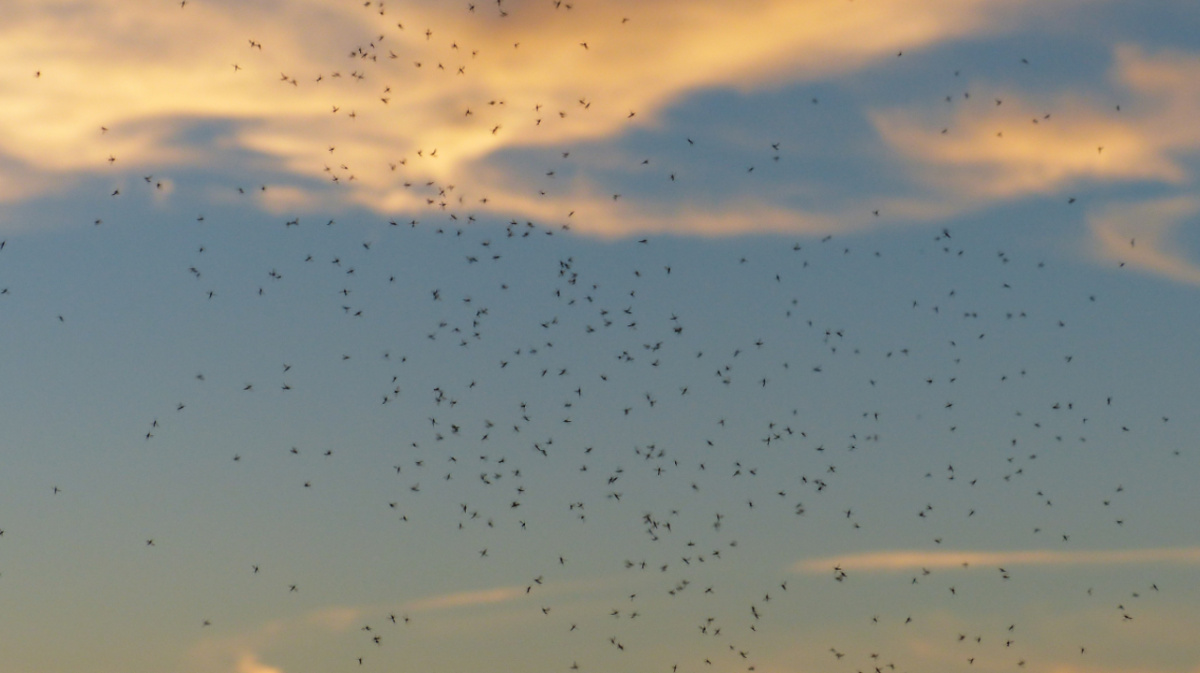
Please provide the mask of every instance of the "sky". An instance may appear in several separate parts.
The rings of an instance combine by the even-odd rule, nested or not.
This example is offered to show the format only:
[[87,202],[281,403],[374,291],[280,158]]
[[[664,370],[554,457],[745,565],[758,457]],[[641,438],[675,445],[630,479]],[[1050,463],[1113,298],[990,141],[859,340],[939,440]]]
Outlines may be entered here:
[[290,673],[346,671],[725,673],[907,672],[1200,673],[1200,451],[1200,349],[1200,37],[1200,14],[1185,0],[883,0],[343,2],[339,0],[7,0],[0,15],[0,673]]

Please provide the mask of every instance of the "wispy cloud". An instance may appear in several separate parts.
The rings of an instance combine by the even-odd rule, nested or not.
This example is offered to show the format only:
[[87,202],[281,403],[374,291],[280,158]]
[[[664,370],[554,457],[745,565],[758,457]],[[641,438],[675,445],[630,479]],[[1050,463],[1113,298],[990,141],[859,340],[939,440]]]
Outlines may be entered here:
[[309,612],[304,616],[303,621],[304,625],[314,626],[321,630],[331,632],[341,632],[355,626],[359,625],[366,613],[364,609],[353,606],[331,606]]
[[283,673],[282,669],[264,664],[258,658],[255,654],[246,652],[242,654],[237,661],[235,669],[237,673]]
[[[20,189],[0,193],[8,201],[65,188],[74,176],[124,170],[167,172],[182,167],[228,168],[236,179],[253,179],[248,170],[286,176],[299,184],[266,197],[266,208],[305,207],[314,180],[337,182],[335,196],[383,211],[453,206],[457,195],[470,194],[473,207],[531,217],[574,209],[586,194],[573,189],[537,202],[487,168],[505,149],[555,147],[657,128],[664,110],[695,92],[720,88],[757,92],[855,72],[897,52],[1010,29],[1043,9],[1030,0],[936,0],[917,5],[901,0],[848,4],[786,0],[755,0],[735,6],[713,0],[686,3],[622,0],[557,12],[550,3],[510,8],[519,20],[432,3],[411,3],[400,13],[312,0],[290,3],[216,2],[133,10],[117,0],[66,3],[52,8],[32,0],[13,1],[0,34],[0,77],[7,97],[0,111],[0,152],[25,180]],[[583,230],[607,236],[662,228],[660,213],[682,210],[673,226],[680,232],[804,231],[840,227],[835,214],[805,213],[771,201],[747,212],[692,212],[662,199],[646,206],[595,210]],[[414,188],[434,182],[434,202]],[[259,158],[246,166],[245,153]]]
[[1097,258],[1111,262],[1119,262],[1126,266],[1188,284],[1200,284],[1200,266],[1180,253],[1180,248],[1172,243],[1172,232],[1200,211],[1200,200],[1192,197],[1177,197],[1129,204],[1112,205],[1089,217],[1088,222],[1093,238],[1092,251]]
[[[0,82],[7,92],[0,119],[0,202],[67,190],[81,176],[165,173],[154,197],[166,201],[182,191],[170,172],[199,167],[266,190],[249,189],[258,207],[279,215],[339,201],[387,213],[466,211],[527,219],[606,237],[651,233],[730,235],[754,232],[826,233],[887,223],[936,221],[999,203],[1113,183],[1153,182],[1179,187],[1194,179],[1188,159],[1200,150],[1200,62],[1186,52],[1149,52],[1132,44],[1116,47],[1109,79],[1124,110],[1066,83],[1061,95],[1038,96],[1013,83],[966,82],[978,95],[955,103],[950,114],[921,105],[862,110],[879,133],[875,157],[888,156],[909,184],[897,192],[856,195],[852,206],[817,190],[791,201],[782,187],[733,202],[716,193],[711,208],[687,188],[614,201],[611,186],[587,168],[543,193],[510,164],[511,153],[617,140],[639,132],[661,132],[666,111],[698,92],[729,88],[750,94],[841,77],[881,64],[884,58],[1016,28],[1051,10],[1033,1],[937,0],[916,6],[900,0],[848,4],[763,0],[733,6],[713,0],[688,3],[620,1],[556,12],[551,4],[513,8],[520,21],[433,3],[413,3],[398,14],[316,0],[289,3],[215,2],[134,10],[117,0],[72,1],[53,9],[32,0],[16,0],[0,29]],[[1153,255],[1148,251],[1128,263],[1187,282],[1196,282],[1197,271],[1181,259]],[[1092,231],[1106,260],[1118,207],[1095,216]],[[861,219],[864,198],[888,215],[882,220]]]
[[1189,565],[1200,565],[1200,547],[1182,547],[1123,550],[1088,550],[1072,551],[1026,550],[985,552],[981,551],[924,551],[890,550],[811,559],[799,562],[792,567],[793,572],[808,573],[829,573],[836,567],[844,571],[899,572],[921,569],[941,569],[979,567],[1004,567],[1022,565],[1049,566],[1114,565],[1161,563]]
[[1200,673],[1200,667],[1195,667],[1188,669],[1180,669],[1173,667],[1157,667],[1151,668],[1144,665],[1135,667],[1117,666],[1109,666],[1094,664],[1060,663],[1052,663],[1046,669],[1051,673],[1152,673],[1159,671],[1175,673],[1180,670],[1189,670],[1193,673]]
[[[526,594],[525,587],[510,586],[435,595],[398,604],[350,605],[329,605],[284,618],[270,620],[239,630],[209,632],[206,628],[187,654],[192,671],[235,671],[239,673],[282,673],[282,669],[263,662],[273,657],[283,657],[295,646],[318,639],[337,637],[357,630],[366,624],[386,622],[388,613],[412,615],[415,621],[422,612],[421,622],[429,629],[431,613],[456,609],[503,604],[522,597]],[[426,634],[459,634],[466,623],[477,623],[482,628],[490,628],[513,619],[511,612],[501,617],[454,613]]]
[[877,114],[874,120],[883,140],[917,165],[925,182],[937,185],[947,196],[961,194],[977,208],[998,200],[1060,192],[1063,188],[1087,180],[1102,182],[1149,180],[1176,183],[1184,179],[1185,172],[1156,138],[1145,132],[1152,124],[1147,120],[1125,120],[1114,109],[1104,110],[1083,100],[1068,97],[1037,107],[1015,91],[1005,93],[993,88],[993,98],[971,106],[962,106],[947,126],[932,126],[912,113],[889,112]]
[[441,610],[455,608],[494,604],[507,602],[525,595],[525,587],[513,587],[502,587],[480,590],[458,592],[429,597],[404,604],[403,609],[413,611]]
[[939,123],[926,120],[939,117],[928,110],[880,110],[872,117],[882,139],[916,168],[916,176],[932,191],[949,200],[960,199],[965,207],[982,207],[1001,200],[1056,193],[1081,184],[1150,181],[1181,186],[1193,178],[1182,158],[1200,152],[1200,130],[1193,121],[1200,112],[1200,68],[1194,54],[1175,53],[1148,54],[1133,45],[1116,47],[1110,79],[1124,108],[1069,87],[1065,93],[1035,103],[1031,94],[1012,87],[973,83],[974,99],[956,102],[953,117]]

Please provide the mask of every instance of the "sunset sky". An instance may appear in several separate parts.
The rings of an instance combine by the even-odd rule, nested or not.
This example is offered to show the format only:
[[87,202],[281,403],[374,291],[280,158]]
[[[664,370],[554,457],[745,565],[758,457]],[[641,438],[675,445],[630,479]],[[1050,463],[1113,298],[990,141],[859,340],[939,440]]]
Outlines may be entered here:
[[1200,347],[1200,12],[1187,0],[826,0],[668,1],[6,0],[0,17],[0,673],[596,672],[1200,673]]

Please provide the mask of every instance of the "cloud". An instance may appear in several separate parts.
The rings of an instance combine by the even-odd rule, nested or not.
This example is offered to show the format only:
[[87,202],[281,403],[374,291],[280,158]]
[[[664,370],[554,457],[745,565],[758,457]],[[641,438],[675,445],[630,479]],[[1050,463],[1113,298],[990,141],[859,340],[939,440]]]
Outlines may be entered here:
[[290,647],[310,641],[315,638],[344,633],[361,625],[366,616],[378,612],[365,607],[335,605],[316,609],[288,617],[269,620],[247,628],[234,629],[224,625],[224,630],[210,632],[207,628],[188,651],[189,670],[204,671],[235,671],[239,673],[283,673],[283,669],[263,663],[265,657],[286,653]]
[[1133,667],[1114,665],[1084,664],[1055,662],[1049,664],[1046,669],[1051,673],[1153,673],[1157,671],[1176,673],[1182,670],[1188,670],[1192,673],[1200,673],[1200,667],[1193,667],[1189,669],[1182,669],[1172,666],[1164,666],[1151,668],[1144,664]]
[[821,213],[809,213],[745,197],[729,198],[710,205],[669,203],[639,204],[598,194],[594,186],[575,190],[567,201],[571,204],[567,211],[561,202],[543,200],[513,192],[504,192],[493,198],[481,209],[497,213],[520,213],[550,227],[566,226],[572,231],[602,238],[616,238],[641,234],[724,236],[754,233],[822,233],[840,226],[842,231],[854,227],[835,223],[833,216]]
[[[915,5],[904,0],[833,4],[824,1],[754,0],[736,5],[712,0],[684,3],[623,0],[556,10],[551,3],[512,6],[504,19],[493,8],[475,13],[433,2],[405,4],[403,11],[314,0],[284,3],[215,1],[134,9],[117,0],[66,1],[51,6],[32,0],[13,0],[0,33],[0,75],[7,97],[0,114],[0,170],[6,178],[24,174],[20,188],[0,192],[5,201],[69,189],[75,176],[197,167],[243,180],[282,182],[262,203],[271,210],[309,207],[320,180],[342,188],[320,194],[385,212],[476,208],[530,217],[579,209],[587,190],[569,190],[535,203],[494,167],[506,149],[558,147],[660,128],[663,112],[695,92],[714,89],[761,91],[853,73],[894,54],[1009,29],[1045,10],[1030,0],[936,0]],[[669,227],[678,232],[721,233],[826,230],[841,226],[835,215],[806,212],[771,201],[715,211],[659,199],[648,205],[597,208],[581,230],[601,235],[620,235]],[[894,129],[898,143],[913,132],[903,125]],[[924,162],[947,162],[937,154]]]
[[[119,0],[66,1],[49,6],[34,0],[13,0],[0,31],[0,82],[7,94],[0,112],[0,204],[70,190],[79,177],[200,170],[254,186],[271,184],[253,203],[274,215],[293,214],[321,204],[352,203],[384,214],[475,213],[525,219],[605,238],[653,233],[713,236],[752,233],[823,233],[876,225],[860,216],[863,197],[888,214],[887,222],[933,222],[1010,201],[1097,185],[1150,182],[1183,189],[1194,179],[1188,160],[1200,150],[1200,63],[1193,53],[1117,46],[1109,76],[1123,109],[1066,85],[1062,94],[1040,97],[1011,84],[968,83],[976,95],[945,112],[912,105],[865,111],[905,188],[896,193],[856,194],[853,204],[817,190],[799,197],[787,188],[765,188],[753,198],[734,185],[700,195],[686,190],[613,200],[609,179],[579,176],[544,196],[529,181],[527,167],[510,164],[511,155],[663,132],[665,114],[693,94],[718,89],[757,93],[845,76],[883,63],[894,55],[1003,32],[1087,2],[1049,9],[1031,0],[936,0],[918,5],[902,0],[832,4],[824,1],[756,0],[736,6],[714,0],[685,3],[617,1],[556,10],[551,3],[512,6],[504,19],[492,7],[473,13],[440,3],[416,2],[398,10],[307,0],[284,3],[217,1],[134,10]],[[1144,248],[1120,258],[1135,267],[1193,284],[1200,277],[1192,263],[1155,245],[1184,207],[1149,203],[1125,207],[1115,204],[1089,218],[1098,257],[1112,260],[1129,221],[1146,214],[1163,223],[1133,233]],[[158,201],[182,191],[179,176],[162,175]]]
[[1200,152],[1200,130],[1194,122],[1200,111],[1200,66],[1193,54],[1171,52],[1149,55],[1136,46],[1126,45],[1116,48],[1110,78],[1125,103],[1122,109],[1075,91],[1035,103],[1019,90],[974,81],[967,88],[975,99],[956,101],[953,116],[944,123],[929,123],[926,119],[939,117],[927,110],[884,109],[873,114],[873,122],[884,141],[915,167],[919,181],[939,195],[979,207],[996,201],[1053,193],[1083,183],[1113,183],[1146,181],[1181,186],[1193,177],[1181,158]]
[[234,633],[211,634],[206,632],[189,649],[186,656],[188,664],[185,670],[204,671],[228,671],[233,670],[239,673],[283,673],[280,669],[262,663],[263,653],[276,645],[288,629],[288,625],[284,621],[274,620],[261,625],[253,630]]
[[236,663],[236,673],[283,673],[282,669],[264,664],[252,653],[243,653]]
[[1200,266],[1179,253],[1179,247],[1172,243],[1170,233],[1185,221],[1200,212],[1200,199],[1192,197],[1175,197],[1129,204],[1110,205],[1087,219],[1092,235],[1092,251],[1095,257],[1102,260],[1121,263],[1126,266],[1181,282],[1195,285],[1200,284]]
[[414,612],[419,611],[442,610],[455,608],[494,604],[510,601],[525,595],[525,588],[513,586],[471,591],[458,592],[430,597],[406,603],[402,608]]
[[319,205],[319,201],[316,196],[310,192],[298,187],[287,185],[273,185],[258,193],[259,204],[267,211],[274,214],[279,214],[301,212],[311,209]]
[[942,569],[972,567],[1003,567],[1021,565],[1044,566],[1117,565],[1157,563],[1200,565],[1200,547],[1183,547],[1122,550],[1062,551],[1036,550],[990,552],[968,551],[920,551],[892,550],[836,556],[801,561],[793,566],[793,572],[806,573],[831,572],[836,566],[845,571],[884,572],[903,572],[921,569]]
[[365,613],[361,608],[345,606],[333,606],[310,612],[304,616],[304,623],[318,628],[325,631],[336,632],[341,632],[361,622]]
[[523,597],[526,592],[524,587],[511,586],[443,594],[414,600],[400,605],[333,605],[322,607],[284,618],[269,620],[247,629],[206,633],[190,649],[190,658],[198,670],[230,670],[231,666],[240,673],[280,673],[279,669],[262,664],[261,659],[265,654],[284,652],[289,645],[309,641],[315,638],[347,633],[374,619],[382,621],[389,612],[410,614],[505,603]]
[[921,180],[951,198],[961,198],[967,204],[982,206],[1000,200],[1058,192],[1082,181],[1106,182],[1155,181],[1178,184],[1184,180],[1187,172],[1170,155],[1171,146],[1147,132],[1153,124],[1147,120],[1127,121],[1082,100],[1067,97],[1038,108],[1015,92],[1000,92],[982,104],[961,107],[947,127],[931,127],[909,112],[884,112],[874,115],[874,122],[884,141],[917,166]]

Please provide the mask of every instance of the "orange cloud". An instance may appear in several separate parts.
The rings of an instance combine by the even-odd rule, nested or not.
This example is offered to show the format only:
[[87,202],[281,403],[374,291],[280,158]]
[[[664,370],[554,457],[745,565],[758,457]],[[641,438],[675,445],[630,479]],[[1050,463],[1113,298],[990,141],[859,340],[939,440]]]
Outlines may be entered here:
[[[995,95],[1004,105],[985,104],[961,108],[949,126],[934,129],[908,113],[882,113],[875,115],[875,124],[886,143],[917,164],[926,183],[938,185],[939,191],[956,194],[977,207],[997,200],[1036,194],[1053,194],[1080,180],[1107,181],[1154,180],[1179,184],[1186,176],[1185,170],[1166,152],[1168,148],[1146,131],[1146,126],[1129,123],[1080,100],[1063,99],[1040,110],[1013,93],[1000,93]],[[1045,118],[1047,108],[1055,110],[1050,119]]]
[[[1051,673],[1152,673],[1156,671],[1176,671],[1181,669],[1173,668],[1149,668],[1145,666],[1138,666],[1134,668],[1088,664],[1052,663],[1047,670]],[[1200,673],[1200,667],[1194,667],[1189,670],[1193,673]]]
[[283,673],[282,669],[264,664],[252,653],[244,653],[238,660],[235,669],[237,673]]
[[[1200,151],[1200,67],[1193,53],[1167,52],[1152,55],[1134,46],[1117,47],[1111,79],[1129,94],[1120,110],[1071,92],[1037,104],[1018,92],[991,89],[983,101],[957,102],[954,117],[938,125],[926,121],[930,114],[899,110],[876,112],[873,121],[883,140],[911,164],[918,183],[928,191],[927,203],[935,218],[983,208],[998,202],[1036,195],[1060,194],[1065,200],[1072,191],[1090,184],[1152,182],[1182,188],[1196,179],[1186,160]],[[1197,212],[1199,201],[1183,196],[1130,204],[1110,204],[1088,215],[1090,253],[1099,260],[1122,262],[1127,266],[1189,284],[1200,284],[1200,268],[1169,243],[1169,232]]]
[[[0,194],[7,201],[67,188],[73,176],[127,169],[165,171],[184,166],[277,172],[338,182],[344,199],[386,212],[432,205],[403,185],[429,183],[496,204],[525,205],[519,216],[575,209],[576,192],[548,198],[553,207],[536,206],[481,167],[503,149],[545,147],[618,136],[636,128],[656,126],[664,109],[696,91],[718,87],[755,91],[852,72],[893,53],[1006,29],[1042,10],[1033,0],[936,0],[918,5],[902,0],[834,4],[816,0],[753,0],[735,6],[715,0],[684,3],[623,0],[556,11],[551,3],[513,7],[508,18],[432,3],[407,4],[400,11],[313,0],[284,3],[196,3],[133,9],[118,0],[82,0],[49,6],[34,0],[12,0],[0,33],[0,80],[7,94],[0,108],[0,155],[20,164],[25,182]],[[835,220],[770,204],[744,211],[683,213],[680,230],[710,233],[834,228]],[[625,208],[596,210],[585,230],[607,236],[657,229],[669,207]],[[267,207],[304,207],[302,194],[277,191]],[[252,165],[232,166],[234,152],[257,154]],[[188,138],[194,127],[203,125],[214,138]]]
[[1161,563],[1200,565],[1200,547],[1122,550],[1062,551],[1038,550],[1027,550],[996,552],[891,550],[812,559],[797,563],[792,568],[794,572],[808,573],[829,572],[836,566],[844,571],[897,572],[925,569],[941,569],[973,567],[1002,567],[1020,565],[1049,566],[1110,565]]
[[1189,218],[1193,218],[1200,210],[1200,200],[1192,197],[1178,197],[1125,205],[1112,205],[1087,219],[1092,233],[1092,252],[1097,258],[1112,262],[1119,262],[1127,266],[1188,284],[1200,284],[1200,266],[1183,256],[1170,239],[1171,232]]
[[[726,199],[717,208],[660,197],[615,201],[598,186],[578,180],[545,197],[497,164],[504,150],[571,146],[659,126],[663,112],[687,96],[713,87],[757,91],[848,74],[896,54],[1008,29],[1050,10],[1031,0],[936,0],[918,5],[902,0],[839,4],[815,0],[755,0],[735,6],[714,0],[685,3],[624,0],[557,11],[552,4],[511,7],[509,18],[426,2],[380,11],[321,0],[280,3],[194,3],[135,10],[119,0],[81,0],[56,4],[12,0],[0,33],[0,203],[69,189],[75,177],[201,166],[255,182],[254,173],[268,174],[272,187],[258,196],[259,205],[273,214],[291,213],[337,199],[383,212],[468,211],[525,218],[607,238],[645,233],[724,235],[758,232],[815,233],[869,226],[859,213],[815,200],[803,211],[771,197]],[[1111,80],[1130,95],[1121,113],[1077,92],[1040,102],[1012,87],[991,89],[985,101],[960,103],[949,121],[931,125],[928,111],[889,108],[870,115],[884,144],[916,179],[915,192],[872,199],[895,221],[930,221],[1032,195],[1056,194],[1081,183],[1150,181],[1183,186],[1193,179],[1185,158],[1200,150],[1200,63],[1189,52],[1148,53],[1134,46],[1117,47]],[[1156,245],[1167,224],[1132,232],[1146,247],[1119,257],[1133,266],[1190,283],[1199,277],[1191,263]],[[1097,256],[1113,260],[1133,215],[1177,217],[1167,206],[1150,204],[1144,210],[1112,208],[1091,218]],[[312,179],[336,183],[338,190],[314,191]],[[160,201],[173,198],[169,187],[154,194]]]
[[933,113],[895,110],[876,112],[873,122],[886,143],[916,165],[923,182],[943,195],[962,194],[977,207],[1001,199],[1057,192],[1080,181],[1107,182],[1154,181],[1180,185],[1192,178],[1178,157],[1200,151],[1200,128],[1193,122],[1200,111],[1200,64],[1186,54],[1174,53],[1149,56],[1136,47],[1126,46],[1116,49],[1113,82],[1134,94],[1121,111],[1073,92],[1036,105],[1020,92],[974,83],[975,101],[957,101],[953,118],[939,125],[925,122]]

